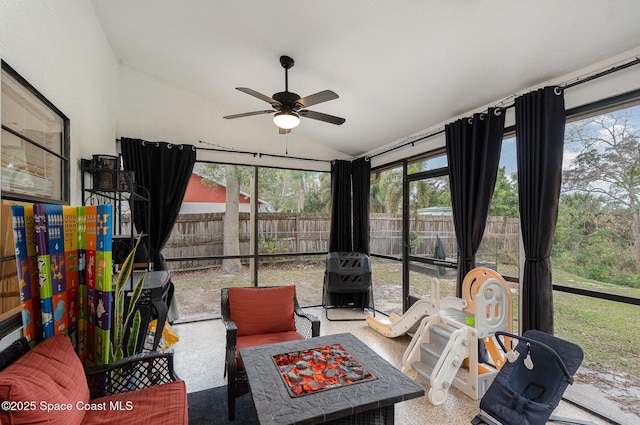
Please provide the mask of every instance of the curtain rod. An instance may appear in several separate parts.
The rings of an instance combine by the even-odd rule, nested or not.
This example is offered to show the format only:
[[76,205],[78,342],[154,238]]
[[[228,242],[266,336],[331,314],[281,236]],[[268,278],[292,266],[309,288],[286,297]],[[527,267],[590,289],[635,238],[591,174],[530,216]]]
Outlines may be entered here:
[[[228,153],[251,155],[258,158],[265,157],[270,157],[284,159],[301,160],[305,161],[326,162],[333,162],[330,160],[326,160],[310,158],[295,157],[291,156],[280,155],[246,151],[228,149],[220,148],[208,148],[196,147],[192,145],[192,149],[196,151],[199,150],[212,151]],[[178,146],[181,150],[184,146],[180,144],[173,144],[166,142],[164,142],[168,144],[168,148],[171,148],[171,146]],[[152,144],[157,147],[159,146],[159,142],[142,141],[146,144]],[[116,142],[121,142],[121,139],[115,138]],[[200,141],[198,143],[208,144],[208,142]]]
[[[272,154],[256,152],[236,150],[219,148],[209,148],[197,147],[196,150],[200,150],[220,152],[226,153],[239,154],[251,155],[259,158],[264,157],[268,157],[284,159],[301,160],[305,161],[324,162],[331,162],[331,160],[327,160],[311,158],[307,158]],[[199,143],[208,144],[208,143],[203,141],[199,141]]]
[[[582,84],[611,74],[631,67],[640,64],[640,58],[636,56],[636,58],[626,63],[616,66],[581,79],[581,77],[577,77],[577,80],[571,83],[564,83],[557,85],[563,90],[569,89]],[[445,128],[441,128],[430,133],[420,136],[416,136],[416,139],[400,144],[378,153],[368,156],[369,159],[386,154],[398,149],[403,148],[409,145],[413,145],[417,142],[436,136],[445,132]],[[505,109],[503,110],[509,109],[515,106],[515,102],[507,106],[496,106],[496,108]],[[504,100],[497,105],[499,105],[505,102]],[[514,99],[517,95],[513,95]],[[486,113],[487,111],[482,112]]]
[[[141,139],[137,139],[142,141],[142,146],[153,145],[156,147],[160,147],[160,143],[165,143],[167,148],[168,149],[172,149],[174,146],[181,150],[184,148],[184,144],[178,144],[166,142],[150,141],[143,140]],[[187,145],[187,146],[191,146],[191,149],[195,151],[196,150],[195,146],[191,145]],[[117,138],[116,137],[116,142],[121,142],[122,140],[123,139]]]

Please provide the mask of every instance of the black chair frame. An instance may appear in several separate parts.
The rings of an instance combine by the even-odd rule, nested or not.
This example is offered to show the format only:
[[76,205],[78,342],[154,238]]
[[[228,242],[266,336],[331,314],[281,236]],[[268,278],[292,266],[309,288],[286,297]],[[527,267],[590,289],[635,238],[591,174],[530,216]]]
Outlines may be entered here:
[[[222,321],[225,327],[226,335],[225,374],[227,376],[228,396],[228,412],[230,421],[235,420],[235,399],[249,392],[249,388],[245,370],[238,370],[236,354],[237,348],[236,349],[237,334],[238,330],[236,325],[231,319],[231,315],[228,292],[228,288],[221,288],[221,307]],[[300,307],[296,297],[294,295],[294,315],[296,331],[306,339],[319,336],[320,332],[320,320],[315,316],[310,314],[304,313]],[[267,285],[263,287],[253,287],[257,290],[269,288]]]

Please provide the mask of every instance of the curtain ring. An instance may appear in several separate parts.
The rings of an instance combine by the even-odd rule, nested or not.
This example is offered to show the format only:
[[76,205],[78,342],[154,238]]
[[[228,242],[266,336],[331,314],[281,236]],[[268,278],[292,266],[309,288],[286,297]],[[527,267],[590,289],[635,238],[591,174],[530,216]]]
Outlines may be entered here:
[[155,146],[155,147],[159,147],[160,146],[159,142],[154,142]]
[[371,158],[367,156],[365,157],[364,158],[365,162],[369,162]]
[[481,119],[479,120],[484,120],[485,114],[483,113],[481,113],[479,118]]
[[500,116],[502,113],[502,108],[495,108],[494,111],[494,115],[496,116]]
[[181,144],[178,145],[179,150],[183,150],[183,145]]
[[167,149],[172,149],[172,147],[173,145],[169,143],[168,145],[167,143]]
[[143,140],[142,142],[142,146],[146,146],[147,144],[147,142]]
[[196,147],[193,145],[191,145],[192,152],[193,150],[195,152],[196,151]]
[[473,118],[471,117],[469,118],[468,119],[468,124],[471,124],[469,125],[473,124]]
[[555,86],[557,87],[554,87],[554,93],[557,95],[561,95],[562,93],[562,88],[558,87],[560,86]]

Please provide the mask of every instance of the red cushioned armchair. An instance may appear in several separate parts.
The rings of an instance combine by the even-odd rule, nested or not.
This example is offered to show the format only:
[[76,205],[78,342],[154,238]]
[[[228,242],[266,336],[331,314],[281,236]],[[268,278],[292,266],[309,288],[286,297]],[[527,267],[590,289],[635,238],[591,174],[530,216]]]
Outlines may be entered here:
[[68,336],[60,334],[45,340],[30,350],[24,338],[0,353],[0,368],[7,366],[0,373],[0,400],[9,402],[9,409],[0,408],[0,424],[31,424],[50,423],[70,425],[120,425],[138,423],[177,425],[188,423],[188,410],[186,384],[173,373],[173,352],[158,352],[141,354],[99,367],[85,369],[76,353]]
[[298,305],[294,286],[280,286],[276,287],[221,288],[221,308],[222,318],[226,331],[226,348],[225,373],[228,377],[228,396],[229,420],[235,420],[235,398],[245,394],[249,391],[245,371],[238,353],[241,348],[319,336],[320,330],[320,322],[318,318],[312,315],[304,313]]

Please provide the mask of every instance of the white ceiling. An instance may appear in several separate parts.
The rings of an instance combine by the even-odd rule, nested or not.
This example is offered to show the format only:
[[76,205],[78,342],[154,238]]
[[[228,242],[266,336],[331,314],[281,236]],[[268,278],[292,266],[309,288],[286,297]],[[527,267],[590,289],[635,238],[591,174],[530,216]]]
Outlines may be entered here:
[[[232,1],[214,0],[91,0],[118,61],[132,68],[213,100],[220,115],[215,117],[217,138],[229,146],[281,154],[282,139],[268,114],[226,121],[221,116],[270,108],[268,104],[234,89],[245,86],[269,96],[284,89],[284,72],[278,61],[283,53],[294,58],[296,64],[289,72],[289,89],[303,97],[330,88],[341,97],[308,109],[347,118],[341,127],[305,118],[289,137],[289,142],[323,145],[347,158],[373,153],[404,138],[449,121],[455,117],[640,45],[640,0],[406,0],[402,1],[362,0],[243,0]],[[247,144],[247,138],[259,134],[261,139]],[[314,157],[314,151],[305,151],[307,157]]]

